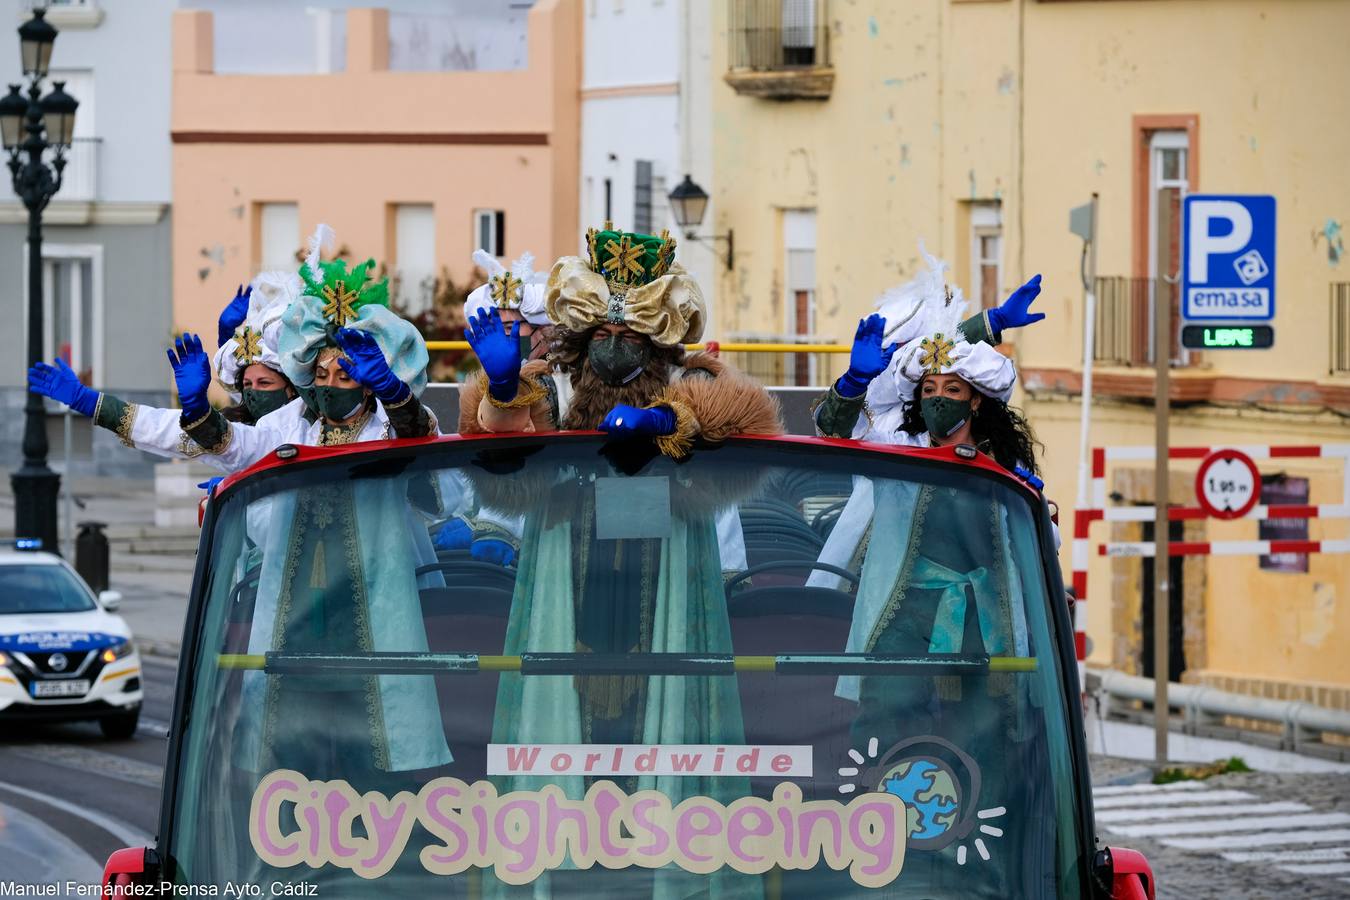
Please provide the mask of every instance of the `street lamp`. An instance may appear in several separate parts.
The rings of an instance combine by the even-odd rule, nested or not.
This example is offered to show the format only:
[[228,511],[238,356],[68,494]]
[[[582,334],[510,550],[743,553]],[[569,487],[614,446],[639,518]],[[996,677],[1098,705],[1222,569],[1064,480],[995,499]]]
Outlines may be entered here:
[[725,241],[727,246],[726,256],[724,261],[728,270],[734,269],[734,230],[729,229],[725,235],[713,235],[701,236],[695,233],[704,217],[709,199],[708,194],[686,174],[683,181],[669,193],[668,198],[677,224],[687,239],[702,242]]
[[[42,212],[61,186],[66,152],[72,141],[77,101],[63,90],[64,83],[59,81],[45,98],[41,94],[41,83],[47,74],[57,30],[45,20],[45,10],[36,8],[31,19],[18,28],[23,70],[29,80],[25,99],[19,85],[11,85],[9,93],[0,99],[0,137],[8,154],[14,192],[28,209],[28,307],[27,364],[30,368],[43,356]],[[41,396],[30,391],[26,400],[22,466],[10,476],[15,499],[15,536],[41,539],[44,549],[57,550],[57,500],[60,477],[47,466],[46,414]],[[54,151],[49,164],[42,158],[49,148]]]

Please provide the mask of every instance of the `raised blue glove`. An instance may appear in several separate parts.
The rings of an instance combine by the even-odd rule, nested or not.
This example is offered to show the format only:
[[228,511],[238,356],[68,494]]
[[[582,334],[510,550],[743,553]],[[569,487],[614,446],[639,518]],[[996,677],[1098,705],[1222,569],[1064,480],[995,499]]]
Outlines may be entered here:
[[1001,334],[1006,329],[1022,327],[1038,322],[1046,317],[1044,313],[1029,313],[1029,306],[1041,291],[1041,275],[1037,274],[1014,292],[999,306],[988,311],[989,322],[996,335]]
[[216,476],[196,485],[201,489],[205,490],[209,496],[213,494],[216,487],[224,480],[224,476]]
[[835,383],[836,390],[842,397],[854,398],[864,395],[871,381],[887,369],[899,344],[883,345],[886,321],[880,314],[873,313],[859,322],[850,355],[850,364],[846,373]]
[[518,391],[521,362],[518,336],[520,321],[514,322],[509,330],[504,326],[497,310],[493,308],[469,318],[465,334],[480,362],[489,382],[489,391],[494,399],[505,404],[514,399]]
[[211,378],[210,362],[198,336],[189,333],[185,333],[175,340],[175,347],[166,351],[169,362],[172,368],[182,410],[182,419],[188,422],[194,422],[206,414],[210,408],[207,396]]
[[438,550],[460,550],[470,547],[473,540],[472,530],[464,519],[455,517],[442,524],[432,536],[433,547]]
[[338,344],[347,358],[339,358],[339,365],[355,381],[371,390],[379,400],[387,404],[397,403],[407,398],[411,389],[395,375],[389,366],[375,338],[367,332],[353,329],[342,328],[337,331],[335,337]]
[[674,433],[677,425],[675,413],[669,407],[663,406],[647,409],[619,404],[610,411],[599,426],[599,430],[616,437],[647,436],[662,436]]
[[235,331],[245,320],[247,315],[251,293],[251,286],[246,288],[241,285],[237,290],[234,297],[220,315],[218,322],[218,347],[222,346],[233,336]]
[[473,541],[469,549],[471,558],[477,561],[496,564],[504,567],[512,565],[516,558],[516,550],[508,543],[498,539],[485,538]]
[[84,416],[92,417],[97,407],[99,393],[83,385],[75,373],[59,356],[54,366],[41,362],[37,363],[28,370],[28,381],[29,391],[59,401]]

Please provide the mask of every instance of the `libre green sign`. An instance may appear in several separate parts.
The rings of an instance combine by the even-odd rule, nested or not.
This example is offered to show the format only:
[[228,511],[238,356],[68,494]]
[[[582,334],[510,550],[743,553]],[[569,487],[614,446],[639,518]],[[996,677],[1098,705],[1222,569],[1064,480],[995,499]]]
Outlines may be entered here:
[[1181,343],[1186,349],[1215,350],[1268,349],[1274,346],[1274,326],[1266,325],[1186,325],[1182,328]]

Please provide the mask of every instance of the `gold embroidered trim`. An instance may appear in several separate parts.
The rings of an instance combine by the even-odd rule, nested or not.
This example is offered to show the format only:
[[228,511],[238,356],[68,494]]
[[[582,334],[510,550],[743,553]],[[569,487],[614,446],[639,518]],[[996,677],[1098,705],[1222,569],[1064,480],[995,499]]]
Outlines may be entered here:
[[654,441],[659,451],[665,456],[677,459],[687,456],[693,446],[693,442],[701,430],[693,409],[686,404],[668,394],[643,408],[652,409],[662,406],[668,406],[676,415],[676,430],[673,434],[656,436]]
[[373,413],[367,408],[355,421],[348,425],[331,425],[324,423],[320,424],[319,446],[337,446],[357,442],[360,435]]
[[194,459],[206,452],[202,447],[185,432],[180,432],[177,447],[177,452],[182,456],[188,459]]
[[220,440],[213,447],[203,448],[204,452],[213,455],[219,455],[225,452],[232,442],[233,434],[233,427],[227,422],[224,432]]
[[386,410],[397,409],[402,408],[414,399],[414,394],[410,391],[402,400],[392,403],[381,401],[382,404]]
[[520,376],[521,387],[513,399],[505,402],[499,401],[490,394],[488,379],[485,373],[479,373],[478,384],[482,395],[496,409],[509,410],[532,407],[536,402],[547,398],[547,392],[541,383],[536,379],[530,376]]
[[215,409],[207,409],[209,410],[198,419],[190,423],[181,426],[183,431],[190,431],[202,425],[211,416]]
[[935,490],[932,486],[926,485],[920,488],[911,522],[909,538],[903,559],[903,563],[887,603],[866,642],[864,649],[868,653],[874,649],[879,638],[897,614],[902,603],[918,557],[919,544],[924,530],[926,515]]
[[[116,434],[124,445],[128,447],[135,447],[132,438],[132,430],[139,411],[139,405],[127,403],[121,413],[116,430]],[[101,404],[103,395],[101,393],[99,403]]]
[[316,365],[323,365],[327,367],[335,360],[345,358],[345,355],[340,348],[332,346],[325,346],[319,350],[316,356]]
[[837,392],[836,386],[832,384],[826,393],[816,398],[808,407],[808,411],[818,436],[851,438],[853,434],[843,435],[826,434],[821,427],[817,414],[818,410],[832,397],[837,401],[845,403],[855,402],[861,400],[860,414],[866,418],[871,432],[875,427],[875,421],[872,413],[866,401],[866,392],[859,398],[846,398]]

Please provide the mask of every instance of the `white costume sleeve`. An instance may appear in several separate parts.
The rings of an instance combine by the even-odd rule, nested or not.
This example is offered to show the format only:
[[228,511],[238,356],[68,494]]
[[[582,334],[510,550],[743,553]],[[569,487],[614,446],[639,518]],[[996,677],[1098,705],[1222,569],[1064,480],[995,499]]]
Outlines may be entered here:
[[286,406],[265,416],[254,427],[229,422],[230,440],[220,452],[212,453],[198,445],[181,427],[181,410],[134,405],[127,405],[132,411],[129,433],[129,445],[137,449],[170,459],[187,459],[198,460],[226,473],[238,471],[257,461],[277,446],[290,440],[297,424],[303,424],[303,401],[297,398]]

